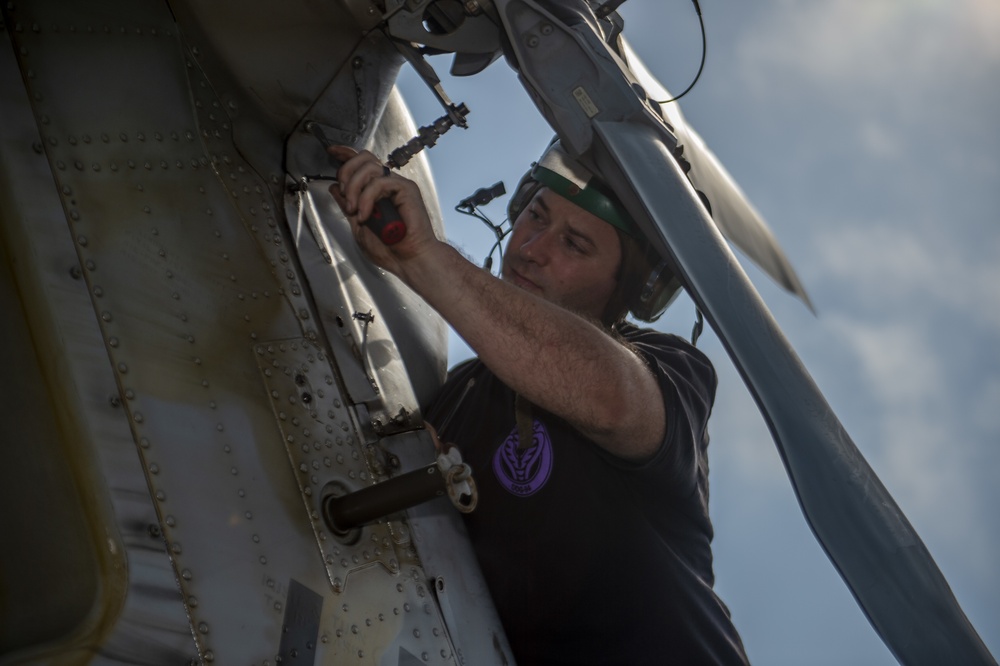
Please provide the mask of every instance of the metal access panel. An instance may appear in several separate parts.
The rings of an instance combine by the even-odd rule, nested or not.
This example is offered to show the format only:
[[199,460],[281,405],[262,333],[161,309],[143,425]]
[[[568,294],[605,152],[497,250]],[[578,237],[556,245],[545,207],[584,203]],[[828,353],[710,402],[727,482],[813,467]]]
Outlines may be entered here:
[[[0,307],[0,367],[5,368],[0,419],[0,535],[0,664],[316,664],[503,663],[509,652],[454,514],[442,504],[392,516],[347,535],[332,534],[319,516],[320,497],[334,487],[346,493],[433,460],[433,446],[420,428],[419,403],[442,377],[444,325],[388,277],[362,264],[345,223],[313,183],[306,198],[285,166],[286,143],[309,112],[336,120],[339,106],[323,106],[324,90],[343,88],[343,70],[357,99],[348,100],[356,140],[384,153],[413,127],[401,104],[384,97],[399,60],[375,40],[338,41],[331,9],[323,9],[324,23],[310,23],[311,3],[281,5],[303,33],[255,47],[287,50],[330,42],[328,72],[289,70],[307,80],[271,83],[307,97],[253,109],[253,92],[232,71],[241,39],[211,40],[229,17],[275,10],[267,3],[212,3],[212,8],[150,0],[90,3],[61,0],[6,2],[0,34]],[[372,69],[367,79],[343,63],[343,53],[362,53]],[[411,173],[433,187],[419,161]]]

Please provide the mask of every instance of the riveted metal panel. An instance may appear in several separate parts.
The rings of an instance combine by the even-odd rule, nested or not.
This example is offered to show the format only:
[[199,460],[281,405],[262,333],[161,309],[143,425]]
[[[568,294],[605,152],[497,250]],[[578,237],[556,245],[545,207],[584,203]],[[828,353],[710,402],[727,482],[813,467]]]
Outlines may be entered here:
[[[35,402],[29,417],[51,420],[53,428],[40,428],[36,463],[53,471],[25,482],[59,507],[30,507],[24,519],[67,527],[84,523],[75,535],[61,531],[76,553],[67,561],[85,580],[62,599],[54,582],[31,603],[0,605],[37,623],[59,603],[66,620],[48,632],[3,640],[4,663],[407,663],[457,663],[470,651],[454,648],[434,587],[419,550],[450,552],[455,529],[417,548],[412,519],[398,514],[338,540],[317,517],[321,494],[334,483],[350,491],[389,477],[393,460],[426,465],[434,451],[419,428],[419,400],[408,375],[418,374],[425,398],[442,376],[444,332],[440,320],[359,256],[344,219],[311,191],[317,237],[305,229],[281,159],[287,134],[246,111],[238,81],[204,33],[193,43],[165,3],[124,1],[95,7],[66,0],[31,0],[5,6],[0,77],[5,89],[0,146],[2,250],[11,261],[0,294],[9,312],[24,313],[3,330],[11,342],[0,361],[25,351],[19,371],[40,376],[20,399],[4,406],[3,419]],[[397,61],[379,65],[385,46],[367,40],[359,51],[367,60],[352,108],[351,128],[381,150],[413,128],[396,101],[385,115],[391,131],[378,128]],[[51,542],[18,540],[24,550],[0,560],[5,579]],[[5,449],[4,485],[31,471]],[[391,433],[419,456],[389,455],[381,438]],[[376,319],[365,326],[351,316],[365,308]],[[412,175],[426,180],[423,163],[417,162]],[[24,428],[4,430],[22,439]]]

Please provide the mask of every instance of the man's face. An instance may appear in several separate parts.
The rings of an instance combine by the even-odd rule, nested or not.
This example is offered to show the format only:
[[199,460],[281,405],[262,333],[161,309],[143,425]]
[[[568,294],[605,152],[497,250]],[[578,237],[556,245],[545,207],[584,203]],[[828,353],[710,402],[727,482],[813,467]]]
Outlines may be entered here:
[[617,233],[611,225],[549,190],[543,187],[516,219],[504,257],[502,275],[505,280],[579,314],[596,319],[600,318],[616,286],[618,269],[621,259],[621,248]]

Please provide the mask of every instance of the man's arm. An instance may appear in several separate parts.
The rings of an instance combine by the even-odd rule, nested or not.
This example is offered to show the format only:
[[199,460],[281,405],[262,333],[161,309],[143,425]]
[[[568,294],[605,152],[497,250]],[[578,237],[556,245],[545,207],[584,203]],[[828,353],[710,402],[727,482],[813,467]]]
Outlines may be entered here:
[[[457,250],[434,236],[417,184],[398,176],[384,176],[381,164],[367,152],[352,158],[351,149],[335,148],[330,151],[345,162],[338,176],[342,184],[330,189],[352,225],[358,243],[373,262],[396,275],[445,318],[502,382],[536,405],[563,418],[591,440],[616,455],[630,459],[646,459],[658,449],[665,432],[665,412],[660,388],[651,370],[640,357],[591,322],[518,287],[498,279],[465,259]],[[407,226],[407,236],[396,245],[386,246],[359,222],[369,217],[376,199],[390,197]]]

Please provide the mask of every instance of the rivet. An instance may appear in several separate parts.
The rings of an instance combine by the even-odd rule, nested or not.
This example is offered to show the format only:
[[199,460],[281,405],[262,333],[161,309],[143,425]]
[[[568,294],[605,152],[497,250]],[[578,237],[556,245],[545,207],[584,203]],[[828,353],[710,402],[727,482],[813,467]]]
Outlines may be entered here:
[[103,311],[101,314],[101,319],[106,322],[110,322],[112,321],[112,317],[111,313],[107,311]]
[[139,442],[140,446],[145,449],[149,448],[150,444],[149,440],[146,438],[141,438]]

